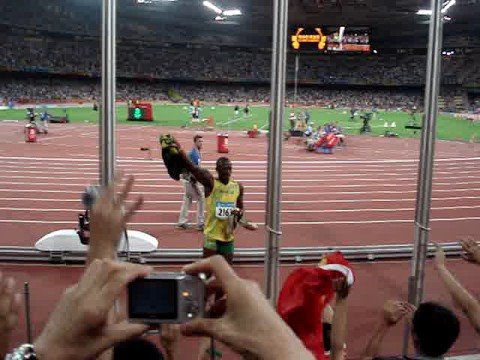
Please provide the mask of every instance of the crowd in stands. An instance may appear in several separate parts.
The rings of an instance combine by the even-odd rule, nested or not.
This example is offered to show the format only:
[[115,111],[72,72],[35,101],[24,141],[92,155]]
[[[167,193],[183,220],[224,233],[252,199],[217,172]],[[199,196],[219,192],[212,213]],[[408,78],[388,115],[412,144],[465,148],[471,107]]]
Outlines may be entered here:
[[[187,84],[179,83],[175,84],[163,82],[133,81],[122,80],[117,82],[117,99],[125,101],[132,98],[154,101],[165,101],[172,100],[169,96],[172,91],[177,95],[176,100],[187,102],[194,98],[198,98],[203,101],[219,103],[241,103],[247,101],[259,103],[268,103],[270,91],[269,86],[225,84]],[[100,83],[95,80],[76,80],[57,78],[53,79],[31,78],[4,78],[0,83],[0,100],[12,100],[16,103],[24,103],[28,102],[43,103],[58,101],[84,101],[89,102],[100,98]],[[304,105],[309,105],[343,107],[353,107],[359,109],[373,108],[396,109],[409,109],[414,106],[421,107],[422,95],[420,90],[341,90],[321,89],[309,86],[304,87],[300,86],[297,93],[297,103]],[[294,102],[294,89],[290,86],[287,90],[287,100],[290,104]]]
[[[168,46],[166,44],[124,40],[119,43],[117,49],[117,74],[121,77],[148,78],[170,80],[179,79],[213,81],[247,81],[268,83],[270,79],[271,52],[263,50],[202,46]],[[422,85],[425,81],[426,56],[413,55],[382,55],[332,56],[315,54],[301,56],[298,77],[300,83],[332,84],[385,85],[393,86],[412,85]],[[49,35],[27,36],[18,34],[7,35],[0,50],[0,69],[7,71],[32,71],[65,74],[75,74],[98,77],[101,73],[101,49],[99,39],[76,36],[61,38]],[[442,82],[451,85],[473,84],[480,82],[479,73],[480,55],[472,54],[446,57],[443,62]],[[289,54],[287,64],[288,79],[293,80],[295,69],[294,55]]]
[[[246,84],[226,84],[212,83],[143,81],[123,79],[117,81],[117,100],[126,101],[133,98],[148,101],[162,101],[189,102],[195,97],[202,101],[223,104],[248,102],[269,104],[270,89],[268,85]],[[421,108],[423,104],[423,91],[419,89],[411,89],[385,88],[376,90],[372,89],[357,89],[345,86],[340,89],[331,89],[312,86],[303,86],[298,87],[296,103],[305,106],[334,107],[338,108],[408,110],[414,107]],[[5,104],[12,100],[14,104],[29,103],[47,104],[51,102],[91,102],[100,99],[101,91],[99,79],[74,79],[62,77],[18,77],[4,76],[0,82],[0,102]],[[455,97],[466,98],[464,89],[452,88],[442,88],[441,93],[444,103],[442,109],[455,108]],[[288,104],[294,104],[294,90],[293,86],[288,86],[286,94]],[[470,98],[470,106],[473,110],[480,108],[479,98]]]
[[[179,336],[211,336],[246,358],[265,359],[314,359],[306,340],[310,335],[297,333],[298,329],[287,325],[268,302],[256,282],[240,278],[221,256],[213,256],[182,268],[188,274],[208,273],[213,276],[207,284],[207,292],[215,296],[215,302],[209,306],[211,317],[198,318],[183,325],[163,325],[161,334],[164,354],[141,335],[149,329],[147,325],[125,321],[125,310],[119,301],[127,284],[140,277],[145,277],[153,271],[152,267],[118,261],[115,256],[119,240],[128,220],[142,205],[142,198],[138,198],[127,205],[125,201],[135,181],[130,177],[116,195],[113,185],[103,191],[91,210],[90,239],[85,272],[76,286],[67,289],[33,344],[21,348],[11,359],[90,359],[99,357],[113,359],[177,359],[175,352]],[[455,311],[435,302],[420,303],[418,307],[403,301],[387,300],[379,314],[378,325],[369,333],[365,331],[365,347],[361,360],[381,359],[381,345],[386,334],[404,318],[410,321],[415,356],[407,358],[402,356],[388,359],[441,360],[456,341],[460,332],[460,324]],[[348,297],[352,283],[347,275],[329,279],[335,300],[326,314],[314,321],[330,321],[331,328],[326,337],[313,342],[324,343],[323,348],[329,347],[331,360],[344,360],[348,314]],[[21,298],[13,278],[0,274],[0,357],[4,358],[14,344],[10,343],[12,332],[17,328],[21,306]],[[438,245],[434,261],[436,272],[456,304],[467,317],[476,333],[480,334],[480,302],[466,290],[449,270],[443,249]],[[465,239],[462,243],[465,260],[480,266],[480,246],[472,239]]]

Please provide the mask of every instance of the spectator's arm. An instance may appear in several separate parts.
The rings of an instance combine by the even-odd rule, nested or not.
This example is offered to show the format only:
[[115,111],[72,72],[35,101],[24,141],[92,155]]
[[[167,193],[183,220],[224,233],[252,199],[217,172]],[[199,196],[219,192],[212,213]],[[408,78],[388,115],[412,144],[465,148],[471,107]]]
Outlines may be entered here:
[[[101,195],[97,200],[90,213],[90,241],[87,256],[87,265],[98,259],[108,259],[115,260],[117,257],[117,251],[119,242],[127,222],[143,203],[143,199],[140,197],[131,205],[125,208],[125,201],[133,186],[134,178],[130,176],[117,196],[115,193],[116,184],[111,185],[102,191]],[[113,358],[113,351],[109,349],[96,358],[100,360],[108,360]],[[109,313],[108,318],[108,323],[115,323],[118,316],[113,306]]]
[[133,204],[129,206],[125,206],[125,201],[132,189],[134,182],[134,178],[130,175],[119,194],[115,194],[115,184],[109,186],[101,192],[100,196],[97,200],[90,213],[90,242],[87,257],[87,265],[97,259],[109,259],[116,260],[118,245],[127,222],[140,207],[143,203],[143,197],[137,198]]
[[466,252],[462,257],[466,260],[475,264],[480,265],[480,248],[479,246],[473,238],[469,237],[461,241],[462,249]]
[[209,273],[214,275],[211,282],[207,284],[207,291],[221,295],[218,300],[212,305],[211,312],[216,314],[216,318],[200,318],[181,326],[182,333],[187,336],[197,336],[212,337],[222,342],[239,354],[249,359],[280,360],[314,360],[313,356],[273,309],[256,283],[240,278],[221,256],[214,256],[183,268],[187,274]]
[[364,353],[361,358],[363,360],[370,360],[374,358],[379,354],[383,340],[385,336],[389,329],[389,328],[382,320],[377,326],[374,332],[368,342]]
[[480,334],[480,303],[462,286],[446,267],[445,262],[445,253],[441,247],[437,246],[437,249],[435,257],[435,266],[439,275],[448,291],[454,300],[456,304],[458,304],[467,317],[477,333]]
[[332,325],[331,340],[331,351],[330,360],[343,360],[344,347],[345,347],[347,335],[347,327],[348,305],[347,300],[349,289],[347,282],[343,279],[334,281],[333,285],[336,292],[336,302]]
[[163,324],[161,327],[160,341],[164,350],[165,360],[175,360],[175,352],[178,339],[180,333],[180,329],[178,325],[171,325]]
[[378,356],[380,351],[383,340],[389,329],[397,324],[400,320],[406,316],[410,316],[414,312],[415,308],[410,304],[403,302],[389,300],[384,304],[382,317],[373,334],[368,342],[365,350],[362,356],[362,360],[367,360],[372,359]]
[[15,279],[8,277],[4,277],[2,273],[0,273],[0,358],[3,360],[10,349],[10,340],[12,331],[18,326],[18,317],[21,301],[21,294],[15,294]]
[[48,359],[49,360],[64,359],[79,360],[96,358],[100,354],[118,343],[142,334],[148,329],[147,325],[130,323],[126,321],[111,322],[107,320],[116,298],[124,292],[127,284],[138,278],[147,276],[153,269],[149,267],[134,264],[114,262],[110,260],[95,260],[88,267],[78,284],[66,291],[54,310],[40,335],[34,343],[38,360]]

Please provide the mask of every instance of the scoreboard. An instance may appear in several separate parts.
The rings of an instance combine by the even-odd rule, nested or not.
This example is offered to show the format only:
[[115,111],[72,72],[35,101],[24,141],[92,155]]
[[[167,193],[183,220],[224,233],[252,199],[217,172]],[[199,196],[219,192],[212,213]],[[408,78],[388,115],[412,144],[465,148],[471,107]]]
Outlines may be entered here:
[[128,120],[133,121],[153,121],[153,117],[152,104],[148,103],[142,103],[137,100],[129,100],[128,105]]
[[314,28],[313,31],[306,29],[300,26],[291,37],[291,45],[294,50],[301,50],[302,46],[304,48],[311,49],[316,47],[320,51],[325,49],[327,38],[327,36],[323,35],[321,28]]
[[370,38],[370,29],[364,26],[350,27],[341,26],[309,27],[297,26],[291,30],[291,35],[289,40],[290,44],[290,48],[294,51],[313,51],[325,53],[344,53],[355,52],[368,53],[371,51]]

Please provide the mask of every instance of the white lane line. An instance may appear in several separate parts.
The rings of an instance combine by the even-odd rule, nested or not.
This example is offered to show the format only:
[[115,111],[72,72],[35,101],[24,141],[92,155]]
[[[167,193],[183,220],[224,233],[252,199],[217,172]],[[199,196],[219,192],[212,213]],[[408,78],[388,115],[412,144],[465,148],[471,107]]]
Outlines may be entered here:
[[[85,178],[85,183],[62,183],[40,182],[31,183],[27,182],[0,182],[0,184],[7,185],[36,185],[62,187],[69,186],[77,187],[78,186],[84,187],[95,182]],[[370,188],[371,184],[324,184],[320,182],[316,184],[309,184],[308,188],[312,189],[319,188],[333,188],[337,189],[350,188]],[[165,188],[182,189],[182,184],[170,180],[168,185],[162,184],[154,184],[152,185],[136,183],[135,188],[156,188],[160,189]],[[480,184],[480,181],[468,181],[446,182],[439,182],[437,181],[433,183],[433,187],[440,186],[449,186],[451,187],[461,185],[475,185]],[[387,188],[391,187],[395,188],[406,187],[417,187],[415,182],[404,184],[398,184],[390,182],[389,183],[376,185],[377,188]],[[305,189],[305,185],[282,185],[282,189]],[[260,185],[244,185],[244,188],[249,189],[265,189],[266,184]],[[356,192],[357,194],[378,193],[378,189],[377,191],[372,191]],[[312,190],[304,194],[318,194],[318,192]],[[160,192],[150,192],[153,194],[163,194]],[[397,193],[385,190],[384,193]],[[19,189],[11,188],[12,191],[20,190],[24,189]],[[469,189],[456,189],[461,191]],[[153,181],[157,183],[161,181]],[[172,194],[170,191],[168,194]],[[301,194],[299,191],[297,194]],[[241,178],[239,181],[242,182]],[[385,181],[390,181],[386,179]],[[472,190],[477,190],[473,188]]]
[[[299,200],[293,201],[283,200],[282,203],[292,203],[300,206],[303,203],[352,203],[375,202],[414,202],[416,198],[404,198],[400,199],[384,198],[375,198],[371,199],[330,199],[309,201]],[[80,198],[66,199],[58,199],[19,197],[0,197],[0,201],[16,201],[39,202],[57,203],[70,202],[80,203]],[[480,200],[480,196],[462,196],[458,197],[433,197],[431,201],[437,201]],[[145,204],[174,203],[181,203],[184,201],[154,200],[144,200]],[[257,200],[255,201],[246,201],[246,203],[265,203],[265,200]],[[130,203],[134,201],[126,201]]]
[[[305,168],[328,168],[346,166],[343,168],[357,168],[355,167],[368,168],[401,167],[416,168],[418,165],[418,161],[410,159],[405,162],[395,162],[400,160],[389,160],[387,163],[378,161],[369,163],[358,163],[352,160],[354,163],[347,163],[335,161],[287,161],[281,163],[284,168],[300,169]],[[0,157],[0,165],[9,165],[21,164],[25,166],[78,166],[93,167],[99,162],[99,158],[86,159],[82,157],[73,158],[71,157],[65,159],[59,158],[58,159],[21,157],[15,158],[4,158]],[[130,160],[122,161],[118,161],[118,166],[142,167],[154,165],[162,166],[163,162],[161,158],[147,159],[146,153],[139,153],[139,156]],[[480,158],[464,158],[461,160],[457,159],[445,159],[436,163],[436,166],[459,166],[467,164],[474,165],[478,165]],[[235,168],[252,169],[264,169],[268,166],[266,162],[245,162],[231,158]],[[204,160],[203,164],[214,169],[215,165],[215,160]],[[216,154],[204,154],[204,157],[217,156]],[[446,160],[451,160],[451,163]]]
[[[340,179],[324,179],[320,180],[308,179],[285,179],[281,182],[296,184],[308,182],[308,188],[323,187],[331,188],[358,187],[375,187],[380,188],[383,186],[389,187],[396,186],[412,186],[416,185],[416,178],[410,178],[380,179],[370,179],[366,178],[358,179],[352,179],[351,182],[366,182],[366,184],[331,184],[331,182],[340,181],[347,181]],[[37,181],[33,182],[21,181],[0,181],[0,185],[24,185],[33,186],[38,189],[39,186],[72,187],[83,187],[91,184],[94,179],[68,178],[63,178],[64,182],[43,182]],[[452,176],[448,177],[434,177],[434,186],[438,185],[440,186],[473,185],[478,184],[480,180],[475,181],[442,182],[438,180],[448,180],[478,179],[476,176]],[[153,184],[142,184],[138,183],[134,186],[137,188],[181,188],[181,184],[171,179],[164,179],[160,180],[152,180]],[[259,188],[264,189],[266,185],[266,179],[247,179],[237,178],[236,180],[242,183],[259,183],[263,185],[246,185],[247,188]],[[305,188],[307,185],[283,185],[290,188]],[[77,183],[71,183],[70,180],[82,180],[85,182]],[[411,183],[403,184],[399,184],[399,182],[404,182],[408,181]],[[47,180],[49,179],[39,177],[35,179]],[[389,181],[386,185],[382,183]],[[370,184],[374,182],[379,184]]]
[[[47,145],[50,140],[54,140],[62,138],[68,138],[72,137],[71,134],[66,134],[68,135],[51,136],[44,138],[38,138],[38,142],[41,143],[47,143]],[[93,135],[98,135],[98,130],[97,132],[93,132],[85,133],[85,137],[89,137]],[[58,143],[56,143],[52,145],[58,145]]]
[[[416,190],[403,190],[399,191],[377,190],[373,190],[371,191],[339,191],[321,192],[297,193],[283,193],[286,195],[310,195],[314,198],[314,195],[342,195],[357,194],[355,195],[364,194],[395,194],[416,193]],[[45,193],[58,193],[79,194],[81,191],[54,190],[36,189],[0,189],[0,192],[23,193],[27,193],[32,192],[36,193],[40,192]],[[442,192],[465,192],[480,191],[480,188],[466,188],[464,189],[434,189],[433,193]],[[147,193],[135,191],[129,193],[133,195],[161,195],[164,193],[150,192]],[[247,192],[246,195],[264,195],[264,192]],[[172,186],[166,185],[168,186],[157,186],[164,188],[178,188],[177,185]],[[310,202],[307,200],[296,200],[302,202]]]
[[[20,166],[0,166],[0,172],[3,174],[13,174],[9,176],[0,176],[6,178],[31,177],[33,176],[20,176],[15,174],[38,174],[40,175],[49,173],[51,178],[56,178],[60,175],[88,175],[98,178],[99,171],[91,172],[76,168],[72,168],[73,171],[63,171],[66,167],[58,168],[51,168],[47,169],[43,167],[35,167],[35,169],[42,169],[40,170],[23,170],[28,168],[23,166],[21,170],[6,170],[3,168],[11,168],[18,169]],[[292,173],[298,176],[303,175],[309,176],[315,172],[322,173],[329,172],[333,172],[330,177],[338,176],[339,177],[352,177],[373,175],[392,176],[401,176],[405,175],[405,172],[386,172],[386,169],[361,171],[353,173],[345,173],[341,172],[337,169],[304,169],[303,171],[293,170],[282,170],[282,173]],[[157,169],[151,170],[145,169],[140,172],[135,171],[134,174],[137,181],[147,180],[168,179],[165,169]],[[444,174],[451,174],[453,173],[457,175],[470,174],[480,174],[480,169],[474,170],[457,170],[462,169],[466,167],[461,167],[446,171],[434,171],[435,175]],[[253,170],[244,171],[244,170],[235,171],[235,174],[240,173],[250,173],[264,175],[266,176],[266,169],[262,169],[261,171]],[[148,176],[152,177],[151,179],[139,178],[141,176]]]
[[[293,172],[312,171],[310,170],[323,171],[356,171],[369,172],[382,171],[391,166],[392,170],[402,168],[402,170],[410,169],[414,172],[418,172],[416,164],[400,164],[370,165],[363,165],[359,166],[351,165],[347,167],[343,167],[334,164],[330,165],[326,163],[315,163],[310,165],[305,165],[295,166],[289,165],[283,166],[283,170]],[[91,170],[98,168],[98,162],[86,164],[74,163],[52,163],[36,165],[38,162],[27,163],[25,160],[21,163],[12,161],[4,162],[0,162],[0,168],[6,167],[17,168],[21,165],[22,169],[64,169],[66,168],[78,170],[82,170],[86,169]],[[149,161],[148,163],[137,165],[118,164],[119,167],[134,171],[164,172],[164,164],[160,161]],[[234,160],[234,172],[261,172],[266,171],[266,165],[256,166],[249,165],[245,166],[236,164]],[[460,165],[454,164],[434,164],[440,169],[464,169],[469,166],[477,167],[478,163],[464,162]],[[210,165],[205,168],[214,171],[214,167]]]
[[[351,221],[347,220],[343,221],[333,221],[291,222],[282,222],[282,225],[338,225],[343,224],[348,225],[350,224],[359,225],[387,223],[400,223],[413,224],[414,220],[410,219],[391,219],[393,220],[386,219],[384,220],[365,220]],[[77,221],[61,221],[39,220],[18,220],[0,219],[0,223],[9,223],[13,224],[17,223],[36,224],[55,225],[59,224],[70,225],[75,225]],[[431,222],[443,222],[466,221],[480,220],[480,217],[461,217],[457,218],[445,218],[431,219]],[[149,223],[136,222],[128,224],[131,226],[172,226],[177,223],[164,223],[160,222],[154,223]],[[257,223],[260,225],[265,225],[262,223]]]
[[[307,168],[299,170],[293,170],[283,169],[281,173],[288,174],[292,174],[296,176],[311,176],[314,172],[316,177],[320,176],[327,173],[329,177],[336,177],[353,178],[361,176],[403,176],[407,173],[416,174],[416,169],[408,170],[401,172],[388,172],[394,169],[383,168],[376,170],[366,170],[362,169],[357,171],[353,169],[344,170],[336,168],[328,169],[318,169]],[[51,168],[43,167],[22,167],[22,170],[5,170],[8,169],[19,169],[21,166],[16,165],[8,167],[0,166],[0,172],[7,174],[35,174],[76,175],[89,175],[98,178],[97,166],[90,168],[72,167],[70,171],[64,171],[66,167]],[[168,179],[166,176],[166,171],[163,166],[155,169],[141,169],[137,170],[128,168],[120,167],[126,172],[134,174],[136,177],[141,176],[150,176],[154,179]],[[464,170],[464,167],[450,169],[434,170],[434,175],[447,174],[454,174],[458,175],[467,174],[480,174],[480,169],[474,170]],[[253,176],[257,175],[262,176],[266,176],[266,169],[252,170],[242,170],[234,169],[234,177],[238,177],[238,173],[244,176]],[[215,169],[207,169],[214,173]],[[18,177],[14,175],[10,177]]]
[[[352,209],[325,209],[319,210],[315,209],[311,210],[299,210],[283,209],[281,213],[288,213],[293,214],[297,213],[301,214],[316,213],[340,213],[363,212],[396,212],[415,211],[414,207],[409,208],[374,208]],[[79,209],[67,208],[48,209],[40,208],[18,208],[0,207],[0,211],[25,212],[25,211],[32,212],[79,212]],[[455,206],[433,207],[430,210],[456,210],[475,209],[479,209],[480,205],[473,206]],[[179,210],[140,210],[135,213],[138,214],[146,214],[169,213],[179,214]],[[254,213],[265,213],[265,210],[260,210],[247,210],[247,214]],[[191,209],[190,213],[195,213],[197,212]]]
[[[304,204],[339,203],[353,203],[386,202],[414,202],[416,198],[411,198],[393,199],[389,198],[387,199],[335,199],[313,200],[283,200],[282,204],[291,204],[300,205]],[[10,197],[8,198],[0,198],[0,201],[35,201],[52,203],[65,202],[73,202],[80,203],[80,199],[56,199],[34,198]],[[480,200],[480,197],[476,196],[463,196],[459,197],[435,197],[431,199],[433,201],[470,200]],[[144,204],[180,204],[184,201],[178,200],[144,200]],[[246,200],[245,203],[258,204],[265,204],[265,200]]]
[[[1,174],[13,174],[11,175],[0,175],[0,178],[29,179],[33,177],[37,179],[79,180],[90,179],[94,179],[98,178],[98,172],[72,171],[45,171],[2,170],[0,169]],[[322,174],[326,171],[309,169],[301,172],[295,171],[283,171],[283,173],[292,173],[296,175],[295,177],[309,177],[309,179],[299,179],[303,180],[320,181],[324,180],[348,178],[360,179],[364,176],[377,176],[394,176],[396,177],[405,175],[405,172],[392,173],[392,172],[381,171],[373,173],[342,173],[335,170],[327,179],[310,174],[317,172]],[[166,170],[155,173],[140,173],[134,172],[136,181],[146,181],[173,180],[166,175]],[[480,178],[480,168],[479,170],[455,171],[434,171],[437,178],[442,178],[447,179],[450,177],[437,175],[448,175],[450,174],[461,175],[466,178]],[[256,174],[261,175],[257,179],[264,179],[267,174],[263,171],[259,172],[250,172],[254,177]],[[39,176],[35,174],[44,175],[48,172],[49,176]],[[65,177],[64,175],[83,175],[81,176],[69,176]],[[242,177],[236,177],[237,180],[242,180]],[[139,177],[141,176],[149,176],[152,178]],[[244,172],[238,171],[235,174]],[[386,179],[387,180],[394,180],[396,179]],[[469,174],[477,174],[475,175],[467,175]],[[370,180],[370,177],[365,178]]]
[[[325,164],[377,164],[400,163],[418,163],[418,160],[414,159],[384,159],[382,160],[331,160],[322,162]],[[57,158],[26,157],[13,156],[7,156],[3,157],[0,157],[0,160],[18,160],[52,161],[75,162],[75,163],[82,162],[98,162],[98,159],[87,159]],[[460,158],[449,158],[435,159],[436,162],[450,162],[480,160],[480,157],[468,157]],[[153,161],[147,160],[127,160],[120,158],[117,160],[121,163],[150,163]],[[283,164],[318,164],[318,161],[284,161]],[[246,161],[238,160],[234,163],[243,164],[267,164],[267,161],[263,160],[257,161]],[[215,164],[215,161],[204,161],[205,164]]]
[[[342,221],[308,222],[282,222],[282,225],[321,225],[342,224],[361,224],[359,225],[368,224],[391,223],[408,223],[413,224],[414,220],[410,219],[404,220],[389,220],[376,220],[360,221],[362,220],[356,221]],[[437,219],[433,218],[429,221],[434,222],[446,222],[461,221],[480,220],[480,217],[462,217],[458,218],[439,218]]]

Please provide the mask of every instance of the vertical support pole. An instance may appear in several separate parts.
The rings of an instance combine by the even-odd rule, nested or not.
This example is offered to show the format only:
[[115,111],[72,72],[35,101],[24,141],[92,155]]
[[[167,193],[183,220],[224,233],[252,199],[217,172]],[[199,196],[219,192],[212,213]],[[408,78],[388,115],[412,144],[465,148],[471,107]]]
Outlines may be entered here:
[[281,220],[280,215],[281,209],[282,169],[282,136],[285,106],[286,53],[287,41],[288,9],[288,0],[274,0],[273,15],[273,33],[271,79],[271,103],[269,135],[268,164],[267,180],[266,229],[267,233],[265,267],[265,294],[274,307],[277,302],[279,290],[279,259],[281,228]]
[[25,281],[24,286],[24,298],[25,314],[27,342],[28,344],[32,344],[33,340],[32,334],[31,321],[30,299],[29,283]]
[[[436,124],[438,113],[438,99],[440,84],[442,40],[442,0],[431,0],[431,6],[432,14],[430,19],[425,94],[425,112],[421,140],[415,217],[414,232],[414,250],[409,281],[409,302],[417,306],[421,303],[423,298],[425,267],[429,238],[429,233],[432,184],[436,130]],[[408,339],[410,331],[406,328],[403,353],[408,354]]]
[[296,54],[295,57],[295,68],[294,87],[294,101],[293,105],[295,109],[297,106],[298,85],[298,81],[299,63],[299,54]]
[[116,157],[115,150],[115,135],[116,115],[115,111],[116,89],[116,0],[103,0],[102,27],[102,100],[99,125],[100,173],[100,185],[105,186],[114,181],[115,171],[115,161]]

